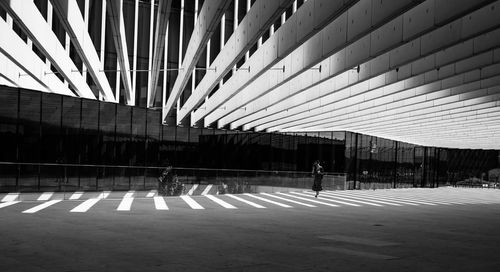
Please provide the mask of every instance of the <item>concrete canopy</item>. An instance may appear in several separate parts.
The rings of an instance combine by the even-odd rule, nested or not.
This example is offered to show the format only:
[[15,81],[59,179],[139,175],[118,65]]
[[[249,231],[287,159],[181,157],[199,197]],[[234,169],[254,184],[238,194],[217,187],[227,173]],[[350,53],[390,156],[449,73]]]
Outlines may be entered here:
[[306,2],[282,24],[275,34],[265,41],[241,67],[247,67],[251,72],[239,71],[201,105],[191,109],[192,125],[203,121],[205,126],[235,129],[275,132],[333,131],[345,130],[430,146],[458,148],[500,149],[500,95],[499,91],[500,77],[500,1],[449,1],[439,0],[417,1],[358,1],[339,8],[341,12],[332,17],[320,27],[299,27],[305,24],[314,25],[320,16],[322,1],[311,0]]
[[[14,37],[13,41],[0,43],[0,52],[6,64],[0,68],[0,78],[8,85],[127,104],[162,109],[163,123],[169,125],[184,125],[273,132],[350,131],[428,146],[463,148],[500,149],[500,14],[500,0],[275,0],[247,0],[244,6],[237,0],[211,0],[187,2],[185,11],[185,0],[157,0],[144,3],[137,0],[103,1],[102,15],[101,47],[97,49],[88,28],[89,2],[50,0],[46,17],[31,1],[0,1],[0,6],[5,12],[2,32]],[[66,46],[54,32],[49,14],[53,9],[66,33]],[[113,38],[113,58],[105,54],[106,12],[110,21]],[[116,63],[117,80],[111,84],[104,72],[116,72],[103,69],[105,63]],[[15,37],[17,27],[27,34],[27,41]],[[138,72],[149,72],[140,79],[148,84],[138,83]],[[194,23],[184,24],[184,18],[195,18]],[[146,27],[149,31],[149,43],[144,39]],[[79,13],[79,3],[86,3],[83,11]],[[137,57],[141,57],[141,69],[137,68]],[[156,91],[162,89],[162,102]]]

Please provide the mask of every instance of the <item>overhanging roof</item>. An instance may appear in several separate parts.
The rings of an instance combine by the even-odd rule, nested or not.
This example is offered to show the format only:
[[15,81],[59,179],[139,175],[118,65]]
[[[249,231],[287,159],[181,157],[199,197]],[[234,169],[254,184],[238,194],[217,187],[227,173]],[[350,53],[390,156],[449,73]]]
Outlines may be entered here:
[[[190,111],[192,123],[246,130],[281,132],[326,131],[347,130],[424,145],[457,148],[500,149],[500,1],[450,1],[438,0],[416,1],[358,1],[347,6],[320,27],[300,27],[304,24],[314,25],[328,1],[309,0],[284,22],[278,30],[258,48],[242,66],[249,69],[238,71],[201,105],[184,107],[182,118]],[[279,52],[284,45],[289,49]]]

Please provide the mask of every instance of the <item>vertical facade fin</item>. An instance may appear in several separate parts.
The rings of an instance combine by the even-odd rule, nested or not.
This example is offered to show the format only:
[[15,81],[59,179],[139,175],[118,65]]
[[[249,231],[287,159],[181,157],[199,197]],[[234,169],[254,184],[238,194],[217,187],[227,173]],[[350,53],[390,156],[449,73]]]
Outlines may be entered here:
[[172,0],[166,0],[162,1],[159,1],[158,12],[156,16],[156,30],[154,39],[153,56],[151,76],[150,84],[148,90],[148,107],[153,107],[154,101],[156,95],[156,91],[160,74],[161,63],[164,52],[166,37],[168,22],[170,16],[170,12],[172,4]]
[[127,105],[135,105],[135,93],[132,87],[130,75],[130,67],[128,55],[128,50],[126,40],[125,28],[123,16],[123,0],[119,0],[117,1],[109,1],[107,6],[108,16],[110,20],[111,29],[115,46],[117,53],[117,59],[119,70],[118,68],[117,75],[118,79],[116,92],[118,102],[119,96],[119,86],[120,82],[118,81],[121,75],[122,80],[125,93],[125,101]]

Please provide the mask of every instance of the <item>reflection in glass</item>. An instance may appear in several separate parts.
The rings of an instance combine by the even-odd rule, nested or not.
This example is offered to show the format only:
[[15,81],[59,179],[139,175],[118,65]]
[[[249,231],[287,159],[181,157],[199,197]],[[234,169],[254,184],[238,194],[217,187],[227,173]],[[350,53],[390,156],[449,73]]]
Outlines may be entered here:
[[18,131],[19,149],[19,160],[23,162],[39,162],[40,158],[40,136],[41,132],[40,130],[41,98],[42,92],[36,92],[20,89],[20,99],[19,103],[20,107],[19,114],[19,127]]
[[0,86],[0,99],[1,103],[0,110],[0,150],[3,150],[0,153],[0,161],[11,161],[9,162],[17,161],[17,126],[18,104],[18,89],[8,87],[4,86]]

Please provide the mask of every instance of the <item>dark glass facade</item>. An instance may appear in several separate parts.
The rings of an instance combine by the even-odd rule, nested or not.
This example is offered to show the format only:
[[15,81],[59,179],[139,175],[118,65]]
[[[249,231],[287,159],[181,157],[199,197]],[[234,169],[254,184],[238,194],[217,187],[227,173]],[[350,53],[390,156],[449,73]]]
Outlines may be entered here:
[[0,191],[56,190],[63,178],[65,189],[76,188],[85,190],[104,189],[140,189],[155,183],[159,168],[169,164],[179,168],[199,168],[286,171],[309,172],[314,160],[319,159],[328,172],[346,173],[350,188],[361,188],[433,187],[474,177],[486,177],[489,170],[499,167],[499,152],[494,150],[461,150],[419,146],[350,132],[316,132],[283,134],[247,132],[189,127],[174,127],[161,125],[161,111],[39,92],[30,90],[0,86],[0,149]]
[[452,149],[420,146],[356,133],[346,132],[345,157],[347,179],[351,188],[365,189],[370,188],[395,188],[418,187],[436,187],[446,185],[454,185],[458,182],[473,178],[488,180],[488,171],[500,167],[500,152],[496,150],[486,150]]
[[170,164],[175,167],[283,171],[309,171],[313,160],[318,159],[324,161],[327,169],[332,172],[343,172],[344,142],[344,133],[328,133],[294,134],[258,133],[187,127],[173,127],[161,125],[161,111],[39,92],[30,90],[0,86],[0,149],[0,191],[56,190],[63,178],[65,189],[77,188],[85,190],[102,189],[144,189],[148,183],[155,183],[159,168]]

